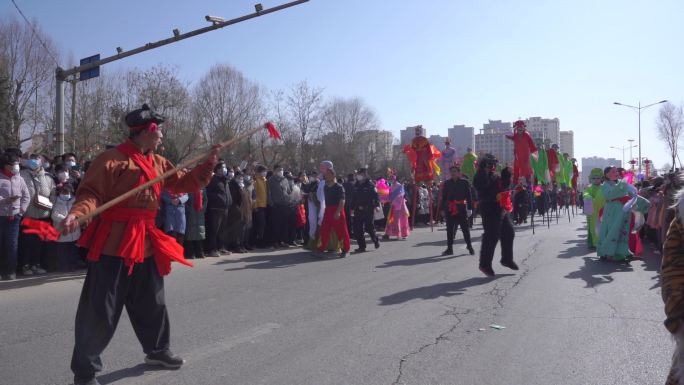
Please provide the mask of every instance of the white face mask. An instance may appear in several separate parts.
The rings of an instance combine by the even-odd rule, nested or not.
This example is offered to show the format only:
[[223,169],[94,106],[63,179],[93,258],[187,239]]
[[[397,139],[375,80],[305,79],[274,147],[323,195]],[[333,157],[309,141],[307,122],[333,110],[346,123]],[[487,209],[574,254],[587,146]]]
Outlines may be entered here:
[[234,172],[230,171],[227,171],[226,176],[228,179],[232,179],[234,176]]
[[12,167],[12,168],[11,172],[16,175],[17,174],[20,172],[20,166],[18,164],[14,164]]
[[76,166],[76,162],[72,160],[71,161],[67,161],[66,164],[67,166],[72,168]]
[[224,176],[228,175],[227,174],[227,168],[224,167],[223,169],[222,167],[221,174]]
[[65,201],[67,201],[71,199],[71,195],[67,194],[64,194],[60,195],[60,198]]
[[356,180],[360,182],[364,181],[365,179],[366,178],[362,175],[356,175]]
[[58,179],[60,182],[64,182],[68,180],[68,174],[65,172],[61,172],[57,174]]
[[280,170],[282,171],[279,171],[275,172],[275,175],[279,177],[283,177],[284,173],[284,171]]
[[266,177],[267,176],[267,172],[265,171],[263,172],[262,172],[259,174],[263,177]]

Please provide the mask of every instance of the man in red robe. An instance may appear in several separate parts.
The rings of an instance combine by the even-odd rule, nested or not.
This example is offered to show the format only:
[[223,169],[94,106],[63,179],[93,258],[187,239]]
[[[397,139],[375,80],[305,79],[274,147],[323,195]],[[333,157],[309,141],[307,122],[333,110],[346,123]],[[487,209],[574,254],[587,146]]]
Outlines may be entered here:
[[427,181],[432,182],[434,179],[434,160],[438,158],[439,154],[436,148],[432,145],[431,145],[426,137],[422,135],[423,131],[422,126],[415,126],[415,136],[412,141],[411,144],[404,147],[404,151],[411,162],[414,173],[415,182]]
[[530,162],[530,155],[537,152],[537,149],[531,136],[526,130],[526,126],[523,120],[519,120],[514,123],[514,131],[513,135],[506,135],[506,137],[514,142],[514,163],[513,168],[514,180],[517,181],[521,177],[525,177],[528,183],[532,182],[533,172]]

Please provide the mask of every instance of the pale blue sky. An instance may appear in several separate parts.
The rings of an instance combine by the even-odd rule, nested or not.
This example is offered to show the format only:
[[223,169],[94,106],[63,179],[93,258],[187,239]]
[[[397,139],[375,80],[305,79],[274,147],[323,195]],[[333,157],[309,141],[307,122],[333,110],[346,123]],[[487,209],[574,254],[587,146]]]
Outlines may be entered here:
[[[361,97],[378,112],[383,128],[395,132],[409,125],[423,124],[430,134],[443,134],[454,124],[466,124],[478,129],[489,119],[513,120],[530,116],[559,117],[562,129],[575,131],[575,157],[610,156],[620,159],[623,153],[608,147],[628,145],[627,139],[637,139],[637,114],[628,109],[611,104],[615,101],[636,105],[667,99],[679,104],[684,100],[684,44],[684,0],[469,1],[363,0],[313,0],[302,5],[200,36],[108,65],[103,71],[132,66],[147,67],[160,63],[176,65],[183,79],[194,83],[216,62],[230,63],[250,78],[271,89],[285,88],[305,78],[314,86],[324,87],[328,96]],[[186,31],[206,25],[203,17],[208,14],[230,18],[253,12],[254,0],[152,0],[148,1],[16,0],[26,15],[39,21],[66,54],[77,59],[99,53],[106,57],[118,46],[128,49],[169,36],[173,27]],[[658,167],[668,160],[667,150],[655,135],[656,106],[642,112],[642,155],[653,159]],[[10,1],[4,1],[2,14],[17,15]],[[266,8],[285,2],[261,0]]]

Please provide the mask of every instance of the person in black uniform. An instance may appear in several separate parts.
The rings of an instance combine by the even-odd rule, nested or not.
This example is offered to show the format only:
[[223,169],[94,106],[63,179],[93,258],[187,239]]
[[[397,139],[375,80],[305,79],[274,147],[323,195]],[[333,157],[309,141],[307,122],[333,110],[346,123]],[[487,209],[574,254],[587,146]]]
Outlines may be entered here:
[[355,181],[354,173],[348,173],[346,179],[342,184],[347,195],[344,209],[346,217],[346,221],[349,234],[353,234],[353,217],[352,213],[353,209],[353,198],[352,194]]
[[495,274],[492,268],[492,262],[497,242],[501,239],[501,264],[513,270],[518,270],[518,266],[513,260],[513,249],[514,231],[512,222],[506,206],[510,205],[510,194],[508,205],[501,199],[506,193],[510,193],[511,173],[509,168],[504,168],[499,175],[495,172],[497,161],[493,155],[486,154],[478,165],[478,170],[474,177],[474,185],[478,192],[480,213],[482,218],[484,232],[482,238],[482,242],[480,254],[480,269],[486,276],[494,276]]
[[379,204],[379,196],[373,182],[369,179],[365,168],[361,168],[357,171],[356,178],[356,182],[353,184],[351,192],[353,205],[353,228],[358,247],[354,253],[366,252],[365,232],[368,232],[373,242],[376,249],[380,246],[379,240],[376,234],[374,224],[374,210]]
[[469,253],[474,256],[474,250],[471,243],[470,232],[470,226],[468,219],[472,213],[472,201],[471,188],[468,180],[462,177],[461,171],[459,166],[450,166],[451,179],[444,182],[441,201],[442,206],[441,209],[444,213],[447,225],[447,248],[441,255],[452,255],[454,238],[459,225],[463,234]]

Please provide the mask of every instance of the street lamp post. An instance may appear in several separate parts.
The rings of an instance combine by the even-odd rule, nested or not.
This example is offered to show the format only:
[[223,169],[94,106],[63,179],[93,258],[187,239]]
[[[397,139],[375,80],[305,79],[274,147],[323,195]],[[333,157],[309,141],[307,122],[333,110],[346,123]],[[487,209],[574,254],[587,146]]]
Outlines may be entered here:
[[616,102],[612,104],[623,106],[634,109],[638,110],[638,145],[639,149],[638,160],[638,168],[639,174],[641,174],[642,168],[641,147],[642,149],[641,140],[641,110],[655,105],[667,102],[667,100],[661,100],[663,101],[656,102],[645,106],[641,106],[640,100],[638,106],[634,106]]
[[629,145],[630,151],[630,162],[633,158],[632,151],[632,148],[635,146],[633,145],[634,139],[628,139],[628,142],[630,142],[630,147]]

